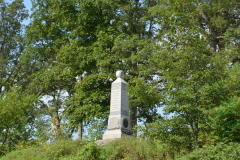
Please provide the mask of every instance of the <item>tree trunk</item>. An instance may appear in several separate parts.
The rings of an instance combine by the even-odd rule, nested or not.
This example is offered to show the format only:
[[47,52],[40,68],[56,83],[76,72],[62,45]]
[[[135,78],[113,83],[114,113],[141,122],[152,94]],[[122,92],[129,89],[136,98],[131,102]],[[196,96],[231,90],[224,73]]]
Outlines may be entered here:
[[61,138],[62,134],[61,127],[61,119],[60,119],[58,114],[56,114],[55,117],[55,122],[56,130],[56,134],[58,139]]
[[78,139],[82,139],[82,132],[83,126],[82,128],[82,123],[83,122],[79,123],[78,130]]
[[[137,124],[137,107],[133,109],[130,109],[130,114],[131,128],[133,129]],[[133,134],[136,138],[137,136],[137,131],[133,131]]]
[[198,138],[198,122],[194,122],[196,123],[193,125],[195,125],[193,129],[194,138],[194,142],[195,148],[197,151],[199,149]]
[[[82,135],[83,127],[82,122],[80,122],[78,128],[78,139],[82,139]],[[82,76],[80,73],[79,78],[79,82],[78,80],[79,84],[82,80]],[[80,107],[81,107],[81,106],[80,105]]]

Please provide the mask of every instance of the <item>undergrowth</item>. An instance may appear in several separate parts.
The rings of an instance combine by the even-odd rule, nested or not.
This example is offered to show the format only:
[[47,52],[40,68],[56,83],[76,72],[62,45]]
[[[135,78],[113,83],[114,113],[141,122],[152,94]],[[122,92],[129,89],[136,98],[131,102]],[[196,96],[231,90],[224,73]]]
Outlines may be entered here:
[[62,140],[58,142],[54,143],[50,143],[49,145],[31,146],[26,148],[16,150],[9,153],[5,156],[1,156],[0,160],[65,160],[123,160],[121,159],[130,160],[162,160],[179,159],[183,160],[212,159],[240,159],[240,143],[232,143],[226,144],[220,143],[215,146],[204,146],[203,148],[194,151],[190,153],[183,149],[179,152],[173,150],[166,145],[159,142],[145,141],[140,141],[134,138],[121,138],[110,143],[103,147],[100,147],[95,144],[95,142],[86,142],[66,140]]
[[238,143],[232,143],[226,144],[222,143],[218,143],[215,147],[214,145],[203,146],[203,148],[196,150],[185,156],[180,159],[181,160],[239,160],[240,158],[240,144]]

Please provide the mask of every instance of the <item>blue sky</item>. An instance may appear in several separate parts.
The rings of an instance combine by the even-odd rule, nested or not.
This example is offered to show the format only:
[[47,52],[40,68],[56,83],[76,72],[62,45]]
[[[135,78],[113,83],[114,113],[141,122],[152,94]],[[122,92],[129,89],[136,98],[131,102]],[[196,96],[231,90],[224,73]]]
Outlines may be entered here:
[[[24,0],[24,4],[26,8],[29,12],[29,16],[31,13],[31,6],[32,8],[31,0]],[[27,21],[26,19],[23,23],[25,24],[29,24],[30,22],[30,16]]]

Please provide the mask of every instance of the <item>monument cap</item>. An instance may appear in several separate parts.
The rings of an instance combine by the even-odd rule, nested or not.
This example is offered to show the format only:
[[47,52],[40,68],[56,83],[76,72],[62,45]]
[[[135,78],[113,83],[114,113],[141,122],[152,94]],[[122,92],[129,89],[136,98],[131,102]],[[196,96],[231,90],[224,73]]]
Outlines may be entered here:
[[118,78],[122,78],[123,80],[124,76],[124,72],[121,70],[120,70],[116,72],[116,77]]

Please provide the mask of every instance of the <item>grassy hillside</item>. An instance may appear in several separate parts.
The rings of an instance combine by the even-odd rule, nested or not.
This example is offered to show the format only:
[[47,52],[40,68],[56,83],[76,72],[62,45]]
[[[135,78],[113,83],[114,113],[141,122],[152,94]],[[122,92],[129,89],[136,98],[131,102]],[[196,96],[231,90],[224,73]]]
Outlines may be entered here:
[[162,144],[159,142],[148,142],[144,141],[140,142],[136,139],[132,138],[121,138],[123,139],[116,140],[110,143],[104,147],[99,147],[93,142],[86,142],[65,140],[47,145],[31,146],[13,151],[9,153],[5,156],[1,157],[0,160],[33,160],[31,159],[38,160],[93,160],[97,159],[102,160],[110,160],[131,159],[129,160],[137,159],[150,160],[148,159],[157,160],[181,159],[183,160],[188,159],[192,160],[201,159],[240,159],[240,144],[236,143],[232,143],[226,144],[220,143],[215,146],[205,146],[197,151],[188,152],[183,149],[178,152],[171,149],[166,145]]

